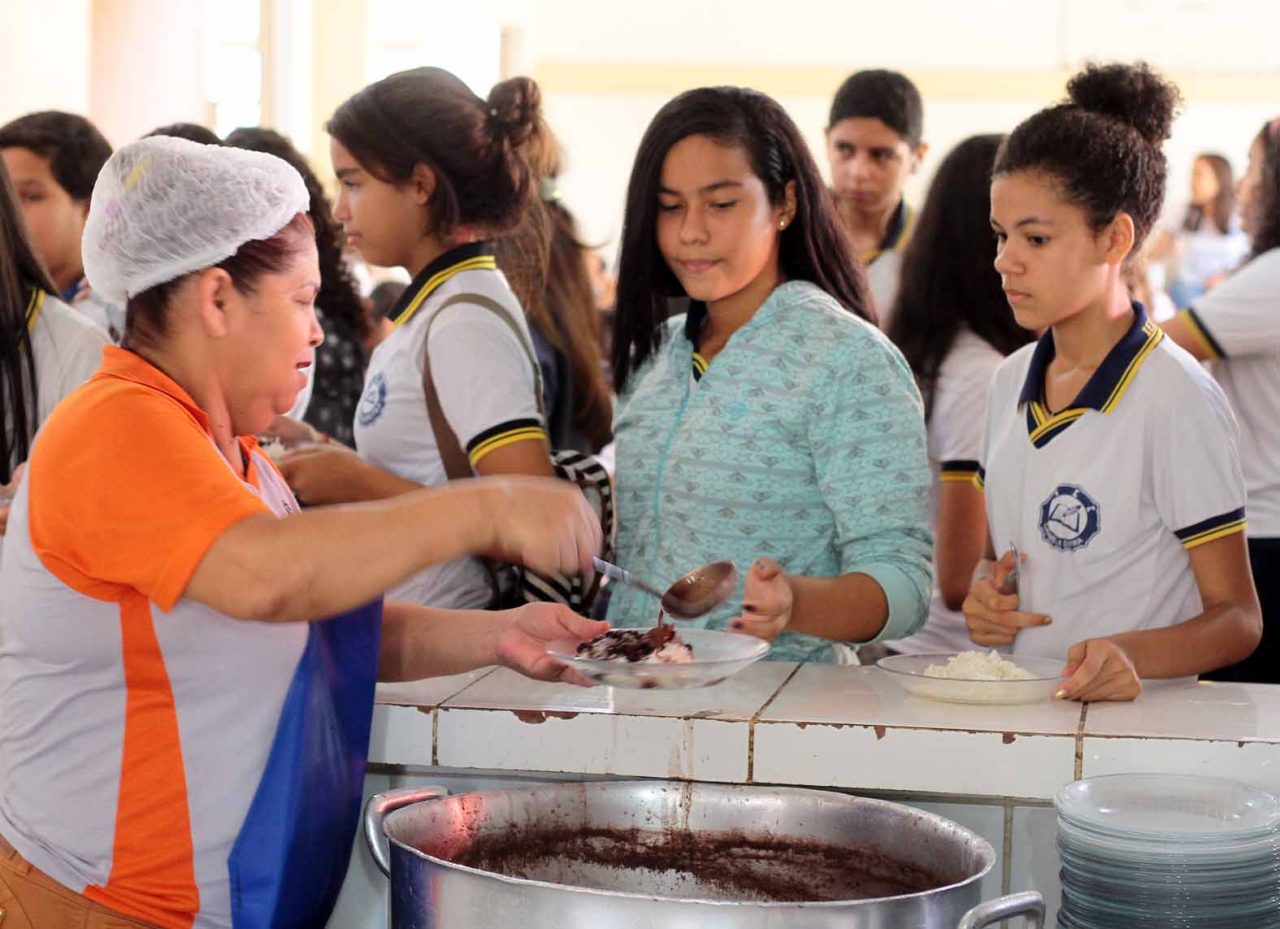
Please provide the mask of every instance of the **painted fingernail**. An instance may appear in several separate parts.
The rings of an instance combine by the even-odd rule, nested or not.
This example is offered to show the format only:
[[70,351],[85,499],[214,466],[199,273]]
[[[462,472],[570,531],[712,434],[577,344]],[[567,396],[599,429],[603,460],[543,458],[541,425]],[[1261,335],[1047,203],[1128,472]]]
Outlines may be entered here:
[[736,631],[741,631],[743,628],[743,624],[735,621],[736,622],[731,623],[730,628]]
[[1066,699],[1067,693],[1065,689],[1059,689],[1054,695],[1054,699],[1059,700]]

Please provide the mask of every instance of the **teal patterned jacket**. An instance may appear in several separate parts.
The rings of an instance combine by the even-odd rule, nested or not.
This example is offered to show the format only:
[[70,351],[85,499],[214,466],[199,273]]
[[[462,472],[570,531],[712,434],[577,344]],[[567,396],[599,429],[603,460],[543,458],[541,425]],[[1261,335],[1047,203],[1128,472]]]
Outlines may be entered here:
[[[926,511],[930,479],[921,401],[909,368],[898,351],[880,331],[843,310],[833,298],[809,282],[793,281],[779,286],[694,383],[692,371],[694,349],[682,315],[669,320],[662,346],[634,377],[616,415],[618,510],[617,562],[662,587],[697,565],[721,559],[733,560],[743,577],[757,556],[771,556],[790,574],[825,577],[857,572],[872,576],[886,593],[890,617],[877,639],[898,639],[916,630],[926,618],[932,585],[932,536]],[[774,642],[771,659],[836,663],[844,651],[825,639],[785,630]],[[652,626],[659,610],[656,598],[617,584],[607,617],[618,627]],[[742,579],[727,604],[696,624],[720,630],[742,610]]]

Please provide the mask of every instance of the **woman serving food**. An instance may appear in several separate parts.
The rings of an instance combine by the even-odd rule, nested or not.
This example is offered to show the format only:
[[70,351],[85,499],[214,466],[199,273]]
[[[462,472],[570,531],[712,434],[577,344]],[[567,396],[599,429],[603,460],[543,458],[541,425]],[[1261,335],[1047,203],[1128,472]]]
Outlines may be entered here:
[[292,405],[322,335],[313,309],[320,278],[306,190],[298,172],[274,156],[153,137],[118,150],[103,169],[92,199],[85,237],[85,266],[95,290],[128,306],[122,347],[108,347],[98,373],[55,411],[39,434],[11,514],[0,581],[0,903],[11,926],[281,927],[323,925],[343,879],[358,811],[376,680],[413,679],[500,663],[544,680],[569,676],[545,654],[550,640],[591,638],[606,627],[546,603],[502,613],[467,613],[379,600],[382,591],[428,565],[479,553],[562,573],[579,571],[600,548],[599,525],[582,495],[567,482],[515,477],[468,481],[372,503],[304,512],[252,437]]

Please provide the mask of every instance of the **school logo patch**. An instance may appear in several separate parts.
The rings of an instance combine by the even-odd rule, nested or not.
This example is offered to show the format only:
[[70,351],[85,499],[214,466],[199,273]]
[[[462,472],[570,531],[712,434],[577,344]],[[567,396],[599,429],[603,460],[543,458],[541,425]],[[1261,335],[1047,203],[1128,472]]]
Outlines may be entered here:
[[1080,486],[1069,484],[1059,484],[1048,498],[1041,504],[1039,512],[1039,527],[1043,539],[1053,547],[1065,552],[1072,552],[1087,546],[1100,530],[1100,510],[1096,501]]
[[385,409],[387,394],[387,382],[383,373],[379,372],[371,378],[361,399],[357,414],[359,424],[364,427],[370,426],[377,421]]

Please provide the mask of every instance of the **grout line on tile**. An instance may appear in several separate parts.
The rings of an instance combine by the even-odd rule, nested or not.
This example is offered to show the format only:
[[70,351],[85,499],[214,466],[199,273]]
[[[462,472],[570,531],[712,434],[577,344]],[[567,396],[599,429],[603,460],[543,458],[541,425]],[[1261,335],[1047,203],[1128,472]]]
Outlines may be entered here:
[[753,716],[748,723],[748,755],[747,762],[746,783],[754,783],[754,766],[755,732],[756,724],[763,714],[786,686],[805,664],[798,663]]
[[1075,780],[1080,780],[1083,775],[1084,753],[1084,736],[1088,711],[1088,703],[1082,703],[1080,718],[1076,734],[1075,745],[1074,776]]
[[1006,895],[1011,893],[1012,863],[1013,855],[1013,804],[1006,803],[1003,808],[1004,817],[1003,840],[1002,875],[1001,879],[1002,893]]
[[490,667],[482,674],[465,684],[456,691],[450,694],[439,701],[437,706],[443,706],[450,701],[455,699],[474,686],[479,683],[498,670],[496,667]]

